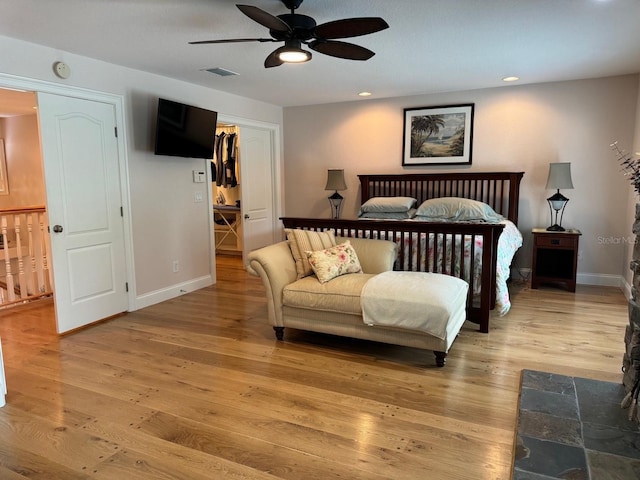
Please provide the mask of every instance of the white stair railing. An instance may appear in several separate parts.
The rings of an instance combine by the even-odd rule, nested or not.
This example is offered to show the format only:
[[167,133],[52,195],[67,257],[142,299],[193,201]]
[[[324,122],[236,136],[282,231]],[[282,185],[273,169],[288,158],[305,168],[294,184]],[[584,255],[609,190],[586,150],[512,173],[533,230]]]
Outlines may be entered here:
[[9,242],[8,238],[8,223],[9,217],[3,214],[0,218],[0,225],[3,242],[2,241],[3,246],[5,277],[4,287],[6,290],[6,298],[3,298],[3,304],[13,302],[15,301],[15,296],[14,277],[12,272],[11,257],[10,250],[8,246]]
[[48,237],[48,224],[46,220],[46,214],[44,211],[38,218],[40,236],[40,268],[37,269],[38,275],[37,284],[41,286],[41,293],[48,292],[52,292],[52,284],[50,275],[49,264],[50,255]]
[[46,209],[42,206],[16,209],[0,209],[0,307],[7,305],[28,301],[52,294],[49,266],[49,257]]

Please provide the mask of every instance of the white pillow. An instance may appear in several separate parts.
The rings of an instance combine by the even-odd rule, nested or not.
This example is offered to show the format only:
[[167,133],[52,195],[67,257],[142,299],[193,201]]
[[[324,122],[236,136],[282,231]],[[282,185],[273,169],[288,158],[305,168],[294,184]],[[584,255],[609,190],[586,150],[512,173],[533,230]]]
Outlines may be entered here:
[[445,219],[451,221],[464,221],[481,220],[489,222],[498,222],[504,219],[501,215],[497,214],[490,206],[482,202],[470,199],[455,197],[444,197],[426,200],[419,206],[416,212],[416,216],[438,219]]
[[325,283],[339,276],[352,273],[361,273],[362,269],[358,257],[349,240],[330,248],[318,251],[306,251],[305,253],[313,271],[316,275],[320,283]]
[[409,197],[372,197],[363,204],[360,209],[360,214],[364,213],[379,212],[395,213],[398,212],[407,212],[413,207],[417,201],[415,198]]
[[417,209],[413,208],[409,210],[404,212],[366,212],[361,214],[359,218],[370,219],[395,219],[400,220],[413,218]]

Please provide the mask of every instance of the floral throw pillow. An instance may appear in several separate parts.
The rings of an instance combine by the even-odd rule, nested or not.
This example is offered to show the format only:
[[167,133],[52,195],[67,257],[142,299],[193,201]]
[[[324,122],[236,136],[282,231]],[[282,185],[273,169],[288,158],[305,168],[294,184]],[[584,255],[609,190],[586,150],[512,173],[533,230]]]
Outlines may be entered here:
[[307,257],[313,271],[316,275],[320,283],[325,283],[341,275],[352,273],[361,273],[362,269],[357,254],[348,240],[343,243],[327,249],[316,251],[305,251]]

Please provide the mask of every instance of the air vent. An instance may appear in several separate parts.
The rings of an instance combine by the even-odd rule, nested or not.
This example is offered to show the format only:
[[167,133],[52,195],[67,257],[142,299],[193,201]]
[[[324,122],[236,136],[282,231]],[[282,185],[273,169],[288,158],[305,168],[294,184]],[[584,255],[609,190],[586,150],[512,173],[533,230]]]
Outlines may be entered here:
[[216,68],[206,69],[206,71],[223,77],[227,76],[231,76],[240,75],[237,73],[223,68],[217,67]]

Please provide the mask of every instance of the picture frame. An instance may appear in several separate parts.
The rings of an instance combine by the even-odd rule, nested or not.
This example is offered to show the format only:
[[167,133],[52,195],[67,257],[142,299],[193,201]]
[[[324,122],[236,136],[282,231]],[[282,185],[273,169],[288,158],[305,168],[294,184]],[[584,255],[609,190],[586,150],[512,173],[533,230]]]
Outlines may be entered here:
[[6,159],[5,152],[4,139],[0,139],[0,195],[9,195],[9,186],[8,181]]
[[460,165],[472,165],[472,151],[474,104],[465,104],[411,108],[404,109],[403,140],[403,166]]

